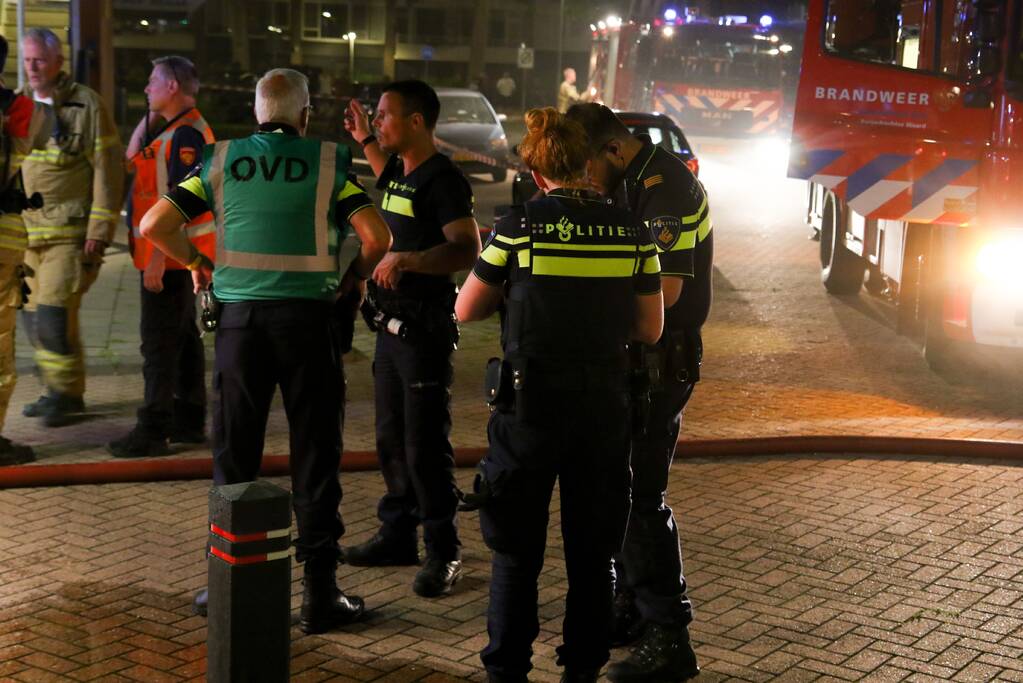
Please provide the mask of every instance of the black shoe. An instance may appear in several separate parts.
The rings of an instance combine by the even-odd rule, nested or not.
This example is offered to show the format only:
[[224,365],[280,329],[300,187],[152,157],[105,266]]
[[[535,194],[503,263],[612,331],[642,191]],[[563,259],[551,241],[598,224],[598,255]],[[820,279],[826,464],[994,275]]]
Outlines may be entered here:
[[209,597],[207,588],[202,588],[195,596],[192,603],[192,609],[193,613],[199,616],[206,617],[208,610],[208,599]]
[[38,415],[42,420],[45,427],[59,427],[71,424],[79,419],[84,409],[84,402],[82,398],[58,394],[54,394],[40,407]]
[[647,624],[642,637],[627,659],[610,667],[607,676],[613,683],[637,683],[644,682],[675,683],[688,680],[698,675],[699,671],[695,653],[690,644],[687,628],[680,626],[668,626],[651,622]]
[[48,404],[53,399],[48,395],[42,395],[35,401],[24,405],[22,413],[27,417],[38,417],[42,415]]
[[0,436],[0,466],[7,466],[18,465],[35,461],[35,456],[31,447],[13,443],[4,437]]
[[170,453],[167,437],[157,437],[137,426],[125,436],[108,444],[106,449],[116,458],[146,458],[166,455]]
[[355,622],[364,615],[365,607],[362,597],[347,596],[337,587],[335,573],[336,565],[333,561],[317,567],[311,567],[307,561],[304,580],[305,585],[300,613],[300,629],[307,634],[323,633],[337,627]]
[[616,594],[613,605],[611,639],[610,647],[615,648],[630,645],[639,639],[643,632],[644,624],[635,603],[634,596],[628,592]]
[[398,543],[387,539],[379,533],[364,543],[344,549],[344,561],[348,564],[355,566],[406,566],[417,565],[419,561],[418,550],[414,540],[411,544],[405,543]]
[[461,561],[457,559],[446,561],[436,556],[428,555],[425,564],[416,574],[413,584],[413,591],[421,597],[437,597],[449,594],[457,581],[461,578],[463,573]]
[[172,427],[168,436],[169,443],[174,444],[178,443],[198,445],[207,443],[207,438],[203,429],[192,429],[180,427]]
[[598,680],[600,669],[580,669],[572,667],[566,667],[560,679],[561,683],[594,683]]

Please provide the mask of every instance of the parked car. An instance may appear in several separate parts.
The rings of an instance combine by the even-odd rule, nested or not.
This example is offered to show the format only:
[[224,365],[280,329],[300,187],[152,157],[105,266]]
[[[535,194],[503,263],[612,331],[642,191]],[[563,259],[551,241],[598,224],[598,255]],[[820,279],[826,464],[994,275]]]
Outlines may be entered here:
[[436,88],[440,103],[440,113],[435,132],[436,137],[440,140],[439,151],[448,155],[466,173],[489,173],[495,182],[504,182],[508,173],[508,142],[502,123],[507,117],[503,114],[497,114],[486,97],[477,91],[468,89]]
[[[654,143],[672,152],[685,162],[694,175],[699,176],[699,162],[694,150],[681,130],[669,116],[657,113],[627,112],[616,112],[617,115],[631,132],[636,135],[645,135]],[[528,170],[523,168],[516,174],[512,187],[512,204],[520,204],[535,196],[537,188]]]

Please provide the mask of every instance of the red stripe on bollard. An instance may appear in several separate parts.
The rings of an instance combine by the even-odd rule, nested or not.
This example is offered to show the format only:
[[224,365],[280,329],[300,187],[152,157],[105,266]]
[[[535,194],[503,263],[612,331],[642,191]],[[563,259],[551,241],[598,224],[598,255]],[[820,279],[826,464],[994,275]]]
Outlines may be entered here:
[[239,543],[257,541],[286,536],[289,532],[288,528],[247,534],[236,535],[216,525],[211,523],[210,530],[214,534],[234,543]]

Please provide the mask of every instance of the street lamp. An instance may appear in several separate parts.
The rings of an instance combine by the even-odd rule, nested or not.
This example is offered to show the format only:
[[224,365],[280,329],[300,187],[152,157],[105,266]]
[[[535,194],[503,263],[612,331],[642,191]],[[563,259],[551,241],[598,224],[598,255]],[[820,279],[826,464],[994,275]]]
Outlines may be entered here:
[[354,83],[354,53],[356,36],[356,32],[348,32],[341,37],[344,39],[349,41],[349,80]]

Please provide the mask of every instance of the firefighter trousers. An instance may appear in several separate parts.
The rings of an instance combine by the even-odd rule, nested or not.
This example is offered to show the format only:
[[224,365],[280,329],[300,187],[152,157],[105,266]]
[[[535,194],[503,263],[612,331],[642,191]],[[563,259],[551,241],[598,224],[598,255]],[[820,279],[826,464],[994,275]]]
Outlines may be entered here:
[[82,398],[85,390],[85,361],[80,335],[79,312],[82,298],[99,275],[100,263],[84,263],[81,243],[63,243],[28,248],[25,253],[25,263],[31,275],[25,278],[30,290],[29,300],[24,309],[23,316],[27,334],[35,350],[34,359],[43,383],[51,394]]
[[21,266],[13,263],[0,263],[0,431],[3,428],[10,400],[16,385],[17,377],[15,359],[15,341],[16,311],[21,301]]

